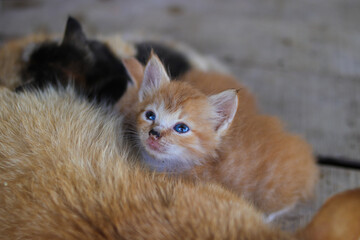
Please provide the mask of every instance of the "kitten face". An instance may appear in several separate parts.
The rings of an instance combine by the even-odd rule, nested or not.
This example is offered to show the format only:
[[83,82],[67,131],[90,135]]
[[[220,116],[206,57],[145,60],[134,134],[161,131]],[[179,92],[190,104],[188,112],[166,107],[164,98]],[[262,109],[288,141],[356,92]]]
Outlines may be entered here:
[[201,163],[201,160],[210,155],[215,155],[215,150],[217,143],[216,125],[212,115],[214,114],[213,109],[210,105],[206,96],[195,90],[191,86],[174,83],[166,85],[143,100],[140,106],[140,111],[137,118],[138,133],[141,142],[143,146],[152,159],[147,159],[148,164],[158,170],[174,171],[185,170]]
[[144,77],[139,92],[140,110],[137,116],[137,129],[139,138],[144,150],[144,158],[148,165],[157,170],[171,172],[179,172],[190,169],[195,165],[203,163],[205,159],[214,158],[216,155],[216,150],[222,135],[230,124],[236,112],[237,106],[237,97],[236,92],[232,90],[224,92],[208,97],[187,83],[170,81],[163,66],[157,56],[152,55],[144,71]]

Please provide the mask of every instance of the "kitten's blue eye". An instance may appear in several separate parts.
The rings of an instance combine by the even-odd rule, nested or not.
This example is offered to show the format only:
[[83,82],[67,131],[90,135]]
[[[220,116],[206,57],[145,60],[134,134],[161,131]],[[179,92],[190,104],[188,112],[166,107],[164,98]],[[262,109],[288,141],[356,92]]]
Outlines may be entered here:
[[190,130],[188,126],[187,125],[183,123],[178,123],[180,124],[176,124],[174,127],[174,130],[179,133],[185,133],[189,131]]
[[156,117],[155,113],[151,111],[147,111],[145,114],[146,118],[149,120],[153,121],[157,118]]

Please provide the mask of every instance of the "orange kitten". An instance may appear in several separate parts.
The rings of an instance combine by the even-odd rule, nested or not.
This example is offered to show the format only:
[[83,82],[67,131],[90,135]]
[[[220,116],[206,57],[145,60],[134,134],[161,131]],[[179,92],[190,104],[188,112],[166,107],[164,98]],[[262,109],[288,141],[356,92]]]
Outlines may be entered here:
[[[132,99],[132,109],[127,109],[130,121],[136,118],[138,137],[141,143],[145,163],[155,170],[193,176],[202,179],[220,183],[251,201],[261,210],[267,214],[274,213],[269,219],[294,205],[297,201],[309,198],[313,192],[318,172],[313,157],[311,147],[303,140],[297,136],[287,133],[278,119],[260,114],[257,110],[253,96],[233,78],[222,74],[192,71],[177,81],[170,81],[159,59],[153,55],[145,68],[143,81],[139,90],[139,102],[137,116],[133,114],[135,103],[134,99],[125,94],[124,99]],[[124,103],[120,103],[117,108],[122,109]]]

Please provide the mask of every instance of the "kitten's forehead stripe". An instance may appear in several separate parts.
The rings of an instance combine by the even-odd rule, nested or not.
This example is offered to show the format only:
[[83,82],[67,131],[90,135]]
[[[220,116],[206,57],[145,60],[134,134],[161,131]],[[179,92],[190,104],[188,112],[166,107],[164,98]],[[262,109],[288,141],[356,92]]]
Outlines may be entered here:
[[179,84],[176,82],[172,82],[172,83],[159,90],[159,95],[163,98],[160,100],[162,100],[166,107],[169,111],[173,112],[177,111],[180,107],[185,106],[188,101],[192,101],[198,99],[205,98],[205,95],[201,94],[200,92],[193,89],[194,88],[189,85],[185,84]]

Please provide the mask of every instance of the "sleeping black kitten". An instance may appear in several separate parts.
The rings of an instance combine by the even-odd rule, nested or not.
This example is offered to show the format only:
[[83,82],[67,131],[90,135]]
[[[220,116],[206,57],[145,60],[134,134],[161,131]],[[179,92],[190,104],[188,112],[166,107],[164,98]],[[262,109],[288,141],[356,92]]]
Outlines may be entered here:
[[60,45],[54,42],[43,43],[32,52],[28,62],[24,67],[22,71],[22,77],[25,84],[21,86],[16,90],[21,90],[25,88],[42,88],[49,84],[54,84],[67,85],[71,80],[78,91],[86,95],[89,99],[104,100],[112,103],[119,99],[125,91],[128,82],[130,78],[121,60],[116,57],[106,45],[98,41],[87,39],[79,23],[73,18],[69,17],[67,22],[64,36]]
[[[91,100],[101,101],[105,101],[112,104],[119,100],[126,90],[128,82],[131,81],[130,77],[121,60],[114,55],[107,45],[99,41],[87,39],[78,21],[69,16],[67,22],[63,39],[61,44],[54,42],[46,42],[37,47],[30,55],[29,60],[25,65],[22,71],[22,78],[24,84],[15,90],[20,91],[27,89],[41,89],[50,84],[64,86],[70,83],[73,84],[78,92],[86,96]],[[136,58],[144,64],[152,48],[163,61],[169,72],[172,77],[176,78],[189,70],[190,66],[187,59],[181,54],[169,48],[153,42],[145,42],[134,44],[137,51]]]

